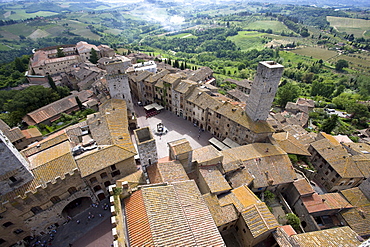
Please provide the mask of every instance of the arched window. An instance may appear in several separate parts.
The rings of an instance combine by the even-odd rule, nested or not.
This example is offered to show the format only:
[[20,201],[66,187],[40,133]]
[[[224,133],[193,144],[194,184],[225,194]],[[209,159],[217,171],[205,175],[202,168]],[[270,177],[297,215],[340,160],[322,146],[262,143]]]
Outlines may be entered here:
[[13,223],[9,221],[3,224],[4,227],[8,227],[12,225],[13,225]]
[[102,186],[98,185],[93,188],[96,193],[98,191],[101,190],[101,187]]
[[57,196],[55,196],[51,198],[50,201],[54,204],[55,204],[61,201],[61,199]]
[[68,191],[70,194],[71,195],[77,192],[77,189],[74,187],[70,187],[68,190]]
[[42,208],[39,206],[34,206],[36,207],[32,207],[31,210],[34,214],[36,214],[42,212]]

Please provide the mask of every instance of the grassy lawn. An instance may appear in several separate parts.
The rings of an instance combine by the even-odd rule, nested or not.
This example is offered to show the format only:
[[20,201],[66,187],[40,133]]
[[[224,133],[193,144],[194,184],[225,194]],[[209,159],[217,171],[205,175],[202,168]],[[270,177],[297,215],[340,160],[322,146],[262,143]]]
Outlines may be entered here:
[[253,49],[263,49],[265,44],[262,43],[263,39],[264,33],[260,33],[255,31],[239,31],[237,35],[230,37],[227,38],[235,43],[237,47],[238,47],[243,51],[247,51]]
[[328,50],[317,47],[307,47],[305,48],[301,48],[294,50],[290,51],[293,53],[294,53],[305,56],[312,56],[313,58],[327,60],[333,57],[338,53],[335,51]]
[[364,34],[369,32],[370,30],[370,20],[359,19],[351,18],[339,17],[327,16],[327,19],[330,23],[330,25],[337,29],[337,30],[341,32],[345,32],[348,34],[354,34],[354,36],[358,37],[362,37]]

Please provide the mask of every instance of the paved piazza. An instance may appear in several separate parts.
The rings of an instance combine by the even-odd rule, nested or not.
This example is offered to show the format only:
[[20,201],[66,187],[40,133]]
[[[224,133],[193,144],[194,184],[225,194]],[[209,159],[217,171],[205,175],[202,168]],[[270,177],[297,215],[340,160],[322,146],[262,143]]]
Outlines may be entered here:
[[[158,154],[158,158],[161,158],[169,156],[169,153],[167,144],[168,142],[180,139],[185,138],[189,141],[193,149],[194,149],[209,145],[208,140],[212,138],[212,136],[209,132],[205,131],[199,132],[199,128],[194,126],[191,122],[185,120],[181,117],[178,117],[174,114],[166,110],[162,110],[162,112],[154,116],[147,119],[144,108],[136,105],[134,107],[136,114],[138,118],[138,125],[140,128],[149,126],[156,140],[157,150]],[[159,137],[153,133],[156,128],[158,123],[162,123],[167,129],[168,133]],[[136,143],[133,136],[133,143]],[[198,138],[200,132],[200,136],[198,140]]]

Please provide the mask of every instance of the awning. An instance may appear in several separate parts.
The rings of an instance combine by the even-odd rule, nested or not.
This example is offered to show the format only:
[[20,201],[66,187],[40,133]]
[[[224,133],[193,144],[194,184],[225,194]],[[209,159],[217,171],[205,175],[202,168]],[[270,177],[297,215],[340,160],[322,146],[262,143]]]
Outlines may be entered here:
[[156,107],[154,105],[157,103],[154,103],[146,106],[144,106],[144,108],[147,112],[148,111]]
[[158,111],[165,109],[164,108],[164,107],[156,103],[153,104],[155,109]]
[[217,149],[221,151],[224,150],[230,149],[230,148],[215,138],[214,137],[210,139],[209,142]]

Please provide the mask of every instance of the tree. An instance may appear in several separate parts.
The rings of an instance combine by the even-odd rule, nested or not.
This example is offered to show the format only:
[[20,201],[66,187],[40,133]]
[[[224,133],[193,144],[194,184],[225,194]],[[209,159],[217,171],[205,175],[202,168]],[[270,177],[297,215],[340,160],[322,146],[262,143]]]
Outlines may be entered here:
[[23,72],[25,71],[25,67],[22,61],[18,56],[16,59],[15,57],[14,63],[15,69],[19,71],[19,72]]
[[281,107],[285,107],[287,103],[293,101],[298,97],[300,93],[300,87],[292,83],[287,83],[283,86],[279,87],[277,92],[276,99],[277,104]]
[[65,55],[63,50],[64,49],[59,47],[57,50],[57,57],[65,57]]
[[335,69],[338,71],[342,71],[344,67],[345,68],[348,68],[349,66],[348,62],[345,60],[341,59],[337,61],[335,65]]
[[91,49],[91,53],[89,61],[94,64],[97,64],[98,60],[99,60],[97,52],[92,48]]
[[300,231],[300,220],[298,216],[297,216],[293,213],[290,213],[286,214],[286,217],[288,221],[287,223],[292,226],[295,230]]
[[326,133],[330,134],[333,131],[337,124],[338,120],[338,116],[334,114],[331,114],[329,118],[325,119],[321,127],[321,130]]
[[360,119],[361,118],[368,118],[370,115],[368,108],[366,105],[354,102],[352,102],[346,106],[346,110],[347,112],[352,114],[352,118]]
[[58,92],[57,88],[55,84],[55,83],[49,73],[48,75],[48,82],[51,88],[56,92]]

